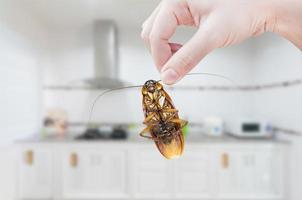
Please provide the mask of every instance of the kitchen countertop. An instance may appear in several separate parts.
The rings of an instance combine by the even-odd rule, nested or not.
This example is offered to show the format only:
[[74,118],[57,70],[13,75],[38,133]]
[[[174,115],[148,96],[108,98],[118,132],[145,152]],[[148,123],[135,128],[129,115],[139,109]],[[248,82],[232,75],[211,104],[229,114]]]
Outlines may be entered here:
[[[136,138],[123,139],[119,140],[110,139],[88,140],[77,140],[74,136],[70,136],[68,137],[61,138],[55,137],[49,137],[41,139],[41,138],[34,137],[17,140],[15,142],[16,144],[37,143],[133,143],[142,144],[152,142],[152,141],[144,138],[140,138],[139,136]],[[189,137],[185,139],[186,143],[192,144],[197,143],[273,143],[290,144],[290,141],[282,139],[275,139],[269,138],[271,139],[257,138],[237,138],[232,136],[226,135],[218,137],[205,136],[193,137]]]

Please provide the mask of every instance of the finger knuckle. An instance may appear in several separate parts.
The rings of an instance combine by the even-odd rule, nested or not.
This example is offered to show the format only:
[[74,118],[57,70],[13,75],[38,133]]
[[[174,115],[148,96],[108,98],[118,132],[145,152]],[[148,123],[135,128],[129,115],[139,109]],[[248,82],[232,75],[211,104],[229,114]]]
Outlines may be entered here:
[[155,42],[159,40],[159,35],[153,31],[152,30],[148,37],[149,41],[151,42]]
[[222,31],[216,30],[218,31],[212,31],[215,29],[205,29],[203,30],[203,34],[206,38],[206,42],[205,40],[204,43],[205,45],[210,47],[213,48],[217,48],[221,42],[221,39]]
[[143,30],[140,35],[143,40],[149,40],[149,36],[146,32],[146,31]]
[[182,74],[186,73],[192,68],[193,64],[193,60],[191,56],[187,55],[185,56],[178,56],[176,59],[177,64],[180,66],[178,71]]

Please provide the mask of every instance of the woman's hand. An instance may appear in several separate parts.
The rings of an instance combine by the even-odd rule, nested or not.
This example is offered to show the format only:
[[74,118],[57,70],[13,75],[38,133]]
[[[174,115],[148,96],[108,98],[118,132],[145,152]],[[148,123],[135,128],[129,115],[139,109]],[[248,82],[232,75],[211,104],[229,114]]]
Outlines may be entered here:
[[[161,73],[162,79],[166,84],[173,84],[179,80],[198,64],[198,62],[214,49],[238,43],[249,37],[259,35],[266,31],[277,32],[290,40],[299,47],[302,48],[302,0],[207,0],[163,0],[144,23],[141,35],[151,52],[155,63],[158,69]],[[194,26],[198,28],[194,36],[184,45],[172,43],[168,42],[179,25]]]

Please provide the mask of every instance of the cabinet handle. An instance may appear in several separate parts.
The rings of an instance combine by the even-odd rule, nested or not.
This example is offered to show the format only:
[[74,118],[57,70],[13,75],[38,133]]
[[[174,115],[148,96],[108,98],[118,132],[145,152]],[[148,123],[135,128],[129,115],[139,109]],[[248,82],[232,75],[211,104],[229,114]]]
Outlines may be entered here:
[[227,153],[223,153],[221,156],[221,160],[222,168],[227,169],[229,166],[229,155]]
[[25,163],[28,165],[33,165],[34,161],[34,154],[33,150],[27,150],[25,154]]
[[71,153],[70,158],[70,163],[71,167],[75,168],[76,166],[77,168],[78,162],[78,157],[77,153],[73,152],[75,153]]

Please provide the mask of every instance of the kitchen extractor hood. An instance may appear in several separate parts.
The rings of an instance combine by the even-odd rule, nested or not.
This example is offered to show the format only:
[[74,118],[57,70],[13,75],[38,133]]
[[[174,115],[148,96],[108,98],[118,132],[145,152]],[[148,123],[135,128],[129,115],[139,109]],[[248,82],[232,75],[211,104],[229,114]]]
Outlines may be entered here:
[[114,22],[110,20],[96,20],[94,23],[93,32],[94,54],[94,77],[85,80],[85,83],[94,88],[103,89],[108,89],[120,87],[124,85],[122,81],[118,79],[119,61],[118,63],[119,58],[118,53],[118,40],[117,36],[118,32],[116,26]]

